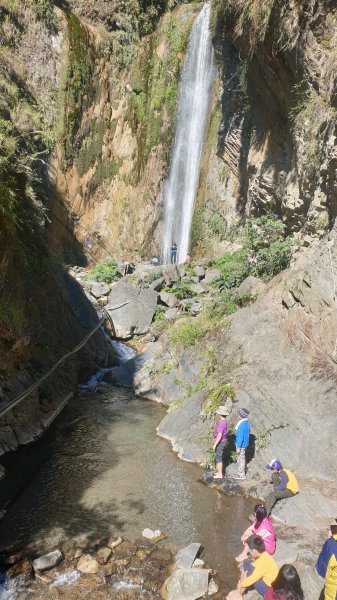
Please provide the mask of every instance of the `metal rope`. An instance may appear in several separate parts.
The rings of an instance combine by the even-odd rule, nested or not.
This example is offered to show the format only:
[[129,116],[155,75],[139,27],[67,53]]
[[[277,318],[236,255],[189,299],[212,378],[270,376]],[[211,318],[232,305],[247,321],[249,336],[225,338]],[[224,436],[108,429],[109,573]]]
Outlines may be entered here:
[[[21,394],[17,398],[10,402],[7,406],[0,410],[0,418],[5,415],[8,411],[12,410],[15,406],[21,402],[40,386],[40,384],[48,378],[65,360],[79,351],[88,341],[93,335],[101,326],[105,318],[104,314],[98,323],[87,335],[74,349],[67,353],[57,361],[51,369],[36,382]],[[129,304],[132,300],[128,301],[110,308],[109,306],[109,311],[115,310]],[[106,313],[109,317],[109,320],[112,322],[111,316]]]

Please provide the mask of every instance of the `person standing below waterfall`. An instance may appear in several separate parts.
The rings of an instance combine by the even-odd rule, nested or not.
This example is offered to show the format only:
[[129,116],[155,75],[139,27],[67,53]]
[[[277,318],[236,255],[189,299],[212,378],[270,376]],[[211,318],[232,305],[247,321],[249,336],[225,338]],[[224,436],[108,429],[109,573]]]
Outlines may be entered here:
[[174,242],[171,248],[171,264],[176,264],[177,260],[177,244]]
[[240,419],[235,428],[236,432],[236,450],[237,458],[238,474],[234,479],[242,480],[246,480],[246,449],[249,445],[250,431],[250,424],[248,420],[249,410],[245,408],[241,408],[239,412]]

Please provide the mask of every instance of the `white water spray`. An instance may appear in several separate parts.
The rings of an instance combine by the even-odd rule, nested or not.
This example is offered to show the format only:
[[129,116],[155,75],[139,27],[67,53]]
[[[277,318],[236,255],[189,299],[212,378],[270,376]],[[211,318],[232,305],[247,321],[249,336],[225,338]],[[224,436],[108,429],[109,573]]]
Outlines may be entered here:
[[209,28],[210,4],[205,4],[196,19],[192,27],[182,72],[179,91],[176,132],[173,148],[169,176],[164,185],[164,196],[165,226],[162,253],[163,264],[170,262],[170,250],[172,243],[176,242],[178,247],[177,262],[183,263],[188,253],[194,204],[198,183],[204,136],[209,108],[211,87],[214,74],[212,62],[213,54]]

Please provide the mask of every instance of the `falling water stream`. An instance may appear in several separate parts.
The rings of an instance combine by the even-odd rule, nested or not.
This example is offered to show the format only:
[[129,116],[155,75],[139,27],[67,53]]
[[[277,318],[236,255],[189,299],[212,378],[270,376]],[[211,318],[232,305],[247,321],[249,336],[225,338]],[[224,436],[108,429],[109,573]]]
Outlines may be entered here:
[[165,225],[162,254],[164,264],[168,263],[170,258],[170,248],[173,242],[177,243],[178,248],[177,263],[183,263],[189,250],[190,233],[195,199],[198,184],[202,151],[210,101],[211,89],[214,74],[212,62],[213,53],[209,28],[210,12],[210,4],[205,4],[196,19],[192,27],[185,59],[182,71],[178,99],[177,123],[175,138],[172,152],[169,176],[164,185],[163,195],[164,197]]

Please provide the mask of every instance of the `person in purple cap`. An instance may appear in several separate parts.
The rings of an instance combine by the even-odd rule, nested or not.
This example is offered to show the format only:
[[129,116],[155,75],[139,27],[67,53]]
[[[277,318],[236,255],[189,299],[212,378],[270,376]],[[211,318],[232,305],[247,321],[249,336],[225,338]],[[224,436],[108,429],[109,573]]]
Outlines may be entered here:
[[277,501],[283,499],[295,496],[299,492],[299,488],[296,477],[294,475],[290,470],[283,468],[281,463],[278,459],[274,459],[266,465],[266,468],[272,471],[271,482],[274,487],[273,491],[267,497],[265,501],[267,516],[269,516],[273,507]]
[[250,424],[248,420],[249,410],[245,408],[240,408],[239,413],[240,419],[235,428],[236,432],[236,450],[237,458],[238,474],[234,479],[242,480],[246,480],[246,449],[249,444],[250,432]]

